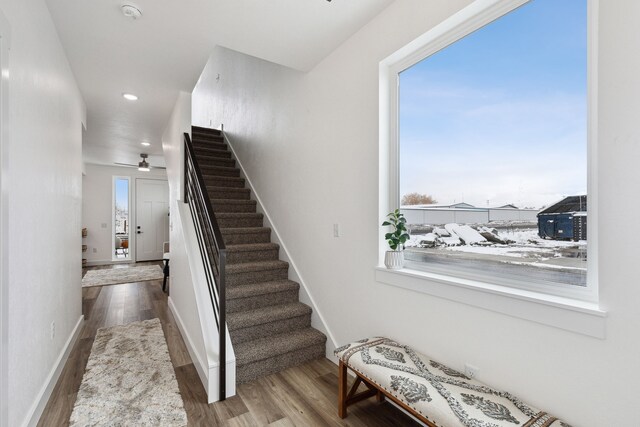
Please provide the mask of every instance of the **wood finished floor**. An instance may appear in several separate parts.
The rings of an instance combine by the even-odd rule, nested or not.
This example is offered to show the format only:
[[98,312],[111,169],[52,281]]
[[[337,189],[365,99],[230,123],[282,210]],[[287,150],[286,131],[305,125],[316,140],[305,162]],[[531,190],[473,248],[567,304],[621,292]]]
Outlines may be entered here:
[[[73,349],[37,426],[67,426],[97,330],[100,328],[154,318],[161,320],[173,366],[187,413],[189,426],[272,426],[276,427],[301,426],[417,426],[417,423],[387,402],[380,404],[373,399],[361,402],[349,408],[349,416],[342,421],[337,415],[337,366],[327,359],[320,359],[238,386],[237,395],[222,402],[207,405],[206,394],[167,304],[167,296],[161,290],[162,280],[108,286],[84,288],[82,306],[85,322],[84,328]],[[120,266],[98,268],[124,268]]]

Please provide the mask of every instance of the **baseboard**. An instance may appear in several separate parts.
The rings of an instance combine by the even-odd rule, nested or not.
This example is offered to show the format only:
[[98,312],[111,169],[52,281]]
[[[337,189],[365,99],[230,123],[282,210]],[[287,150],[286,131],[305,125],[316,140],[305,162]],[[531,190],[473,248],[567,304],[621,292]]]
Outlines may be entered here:
[[81,315],[76,324],[72,332],[66,342],[55,363],[36,399],[22,425],[25,426],[36,426],[51,396],[53,390],[65,365],[70,353],[74,346],[81,332],[85,317]]
[[266,226],[270,227],[278,244],[283,251],[291,268],[296,276],[297,281],[298,281],[311,302],[313,312],[317,314],[319,320],[323,327],[321,328],[333,345],[332,349],[329,345],[326,351],[326,356],[329,358],[333,357],[333,350],[339,346],[314,298],[300,272],[278,231],[267,210],[251,181],[235,151],[226,133],[222,134],[229,147],[235,159],[243,177],[244,177],[251,190],[251,194],[255,199],[259,208],[262,212],[267,223]]
[[208,363],[204,363],[200,355],[196,350],[192,340],[184,325],[183,321],[171,297],[168,298],[168,303],[170,310],[174,317],[179,330],[185,342],[189,354],[204,387],[206,389],[208,388],[209,378],[209,367]]

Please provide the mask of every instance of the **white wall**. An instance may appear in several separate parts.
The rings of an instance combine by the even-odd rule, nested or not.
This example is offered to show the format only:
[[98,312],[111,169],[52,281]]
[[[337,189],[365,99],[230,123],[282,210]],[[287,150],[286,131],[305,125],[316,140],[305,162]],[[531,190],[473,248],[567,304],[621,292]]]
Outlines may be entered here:
[[208,360],[203,337],[203,327],[199,313],[196,294],[186,249],[185,234],[182,224],[187,221],[191,221],[190,217],[182,219],[179,204],[183,204],[184,144],[184,132],[191,133],[191,95],[180,91],[168,124],[163,134],[162,140],[170,192],[170,251],[171,255],[170,268],[170,306],[177,320],[193,361],[198,370],[203,385],[207,390],[208,376]]
[[185,241],[182,223],[179,219],[178,203],[183,203],[182,195],[183,191],[183,140],[184,132],[191,133],[191,94],[181,92],[178,97],[170,120],[162,138],[170,193],[170,243],[171,247],[170,276],[170,297],[188,335],[193,345],[193,351],[200,355],[194,359],[194,363],[198,363],[197,359],[206,360],[206,354],[193,284],[185,247]]
[[[188,205],[184,203],[183,195],[184,151],[184,132],[191,133],[191,94],[181,92],[178,97],[168,124],[162,138],[170,190],[170,208],[171,214],[170,237],[171,250],[170,273],[170,290],[169,305],[187,345],[188,350],[207,394],[209,403],[219,400],[219,337],[208,291],[204,269],[201,259],[194,225]],[[226,388],[227,398],[235,395],[235,356],[227,330],[226,377]]]
[[[55,381],[55,370],[71,337],[81,324],[81,220],[81,127],[86,114],[84,104],[44,1],[1,0],[0,8],[6,17],[12,32],[9,72],[9,104],[10,138],[2,172],[8,206],[8,321],[9,325],[8,396],[8,426],[19,426],[36,419],[42,403],[46,403],[49,380]],[[50,337],[51,323],[55,321],[55,338]]]
[[[599,169],[599,278],[601,307],[609,312],[606,339],[601,340],[443,299],[380,284],[374,281],[374,269],[378,261],[379,222],[378,213],[378,62],[465,5],[470,1],[398,0],[306,75],[217,47],[193,93],[193,124],[205,126],[224,124],[242,162],[339,343],[380,333],[413,344],[417,349],[461,369],[466,361],[480,367],[479,379],[515,392],[531,403],[566,418],[569,423],[582,426],[636,425],[639,372],[635,367],[640,359],[640,316],[634,243],[640,239],[638,228],[618,227],[626,212],[615,207],[625,205],[631,212],[640,209],[640,198],[629,197],[628,189],[640,186],[640,129],[635,116],[640,109],[640,68],[638,20],[640,16],[640,1],[600,2],[599,117],[599,148],[596,161]],[[343,237],[333,238],[332,223],[341,223]],[[371,213],[362,219],[361,212]]]
[[135,260],[135,218],[136,178],[166,179],[167,175],[164,169],[152,169],[148,172],[141,172],[134,168],[90,164],[86,164],[83,178],[82,225],[87,228],[88,235],[83,242],[89,246],[87,252],[83,254],[87,261],[88,265],[107,264],[112,263],[114,235],[113,230],[112,189],[114,176],[130,177],[130,196],[129,223],[134,232],[130,236],[130,254]]

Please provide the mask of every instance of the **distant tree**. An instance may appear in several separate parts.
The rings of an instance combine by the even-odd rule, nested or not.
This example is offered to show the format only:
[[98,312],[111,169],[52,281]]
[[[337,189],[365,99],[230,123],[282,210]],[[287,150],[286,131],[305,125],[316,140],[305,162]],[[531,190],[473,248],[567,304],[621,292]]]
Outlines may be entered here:
[[434,204],[438,202],[431,196],[426,194],[420,194],[416,192],[412,193],[406,194],[402,197],[401,204],[405,206],[411,205]]

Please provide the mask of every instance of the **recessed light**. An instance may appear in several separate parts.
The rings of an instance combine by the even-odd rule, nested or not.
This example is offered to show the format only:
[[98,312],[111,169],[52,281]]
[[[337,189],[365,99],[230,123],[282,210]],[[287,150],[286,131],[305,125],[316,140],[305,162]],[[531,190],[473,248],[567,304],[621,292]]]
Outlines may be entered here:
[[122,96],[126,99],[131,101],[135,101],[139,99],[138,98],[136,95],[128,93],[123,93]]
[[141,142],[141,145],[145,146],[149,146],[152,145],[148,142]]

